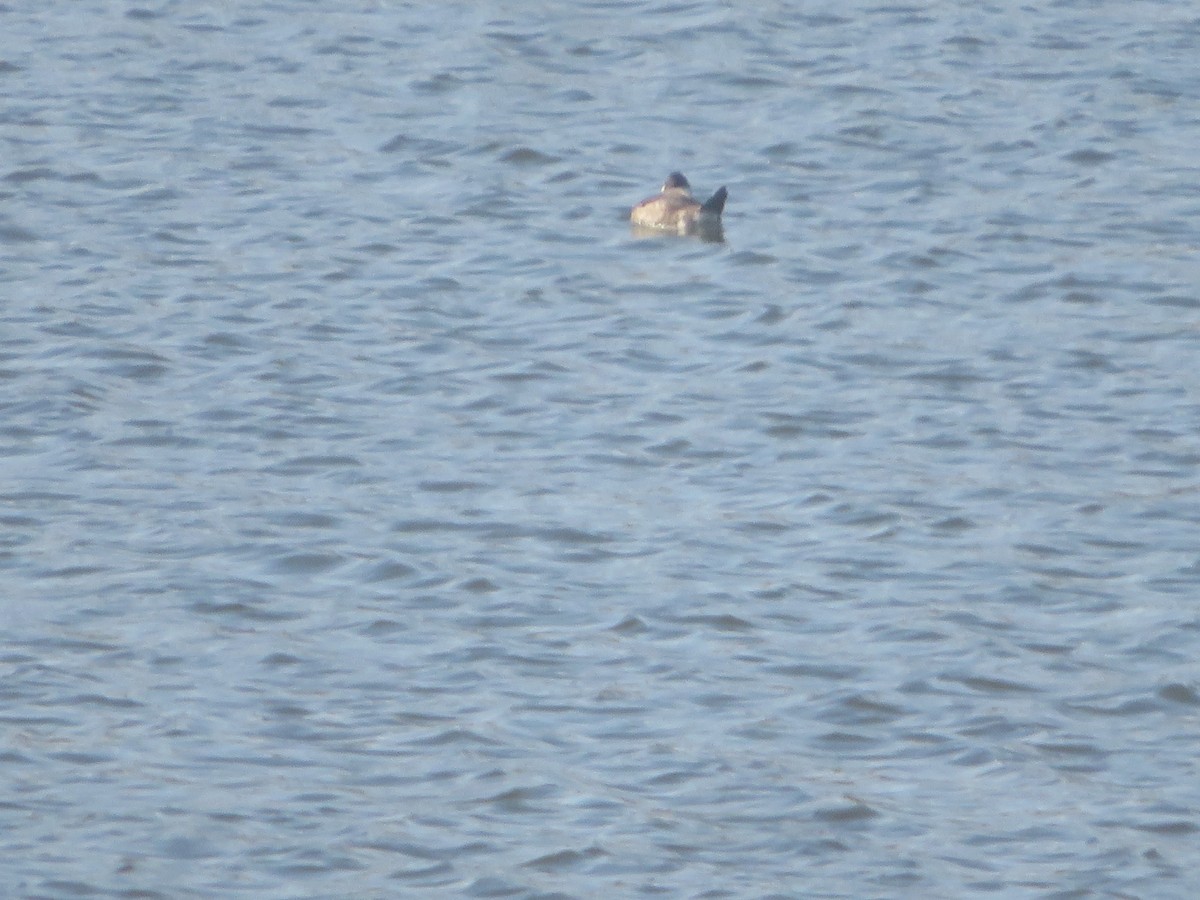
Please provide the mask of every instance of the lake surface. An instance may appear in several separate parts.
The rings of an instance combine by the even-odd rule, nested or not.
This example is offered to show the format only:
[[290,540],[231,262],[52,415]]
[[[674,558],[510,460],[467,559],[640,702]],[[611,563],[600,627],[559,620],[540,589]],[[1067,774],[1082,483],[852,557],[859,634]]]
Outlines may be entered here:
[[[0,888],[9,897],[957,898],[967,896],[1192,898],[1200,894],[1200,17],[1190,3],[896,4],[536,3],[10,2],[0,5]],[[723,243],[632,235],[626,214],[677,168],[703,196],[728,185]]]

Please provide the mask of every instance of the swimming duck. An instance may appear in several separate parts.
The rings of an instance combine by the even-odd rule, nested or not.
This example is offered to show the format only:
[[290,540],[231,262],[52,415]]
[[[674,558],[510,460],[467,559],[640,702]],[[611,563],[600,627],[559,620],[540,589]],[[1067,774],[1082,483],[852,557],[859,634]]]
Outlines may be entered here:
[[728,193],[723,185],[709,200],[702,204],[693,198],[689,182],[680,172],[672,172],[663,184],[660,194],[642,201],[632,208],[630,221],[637,226],[689,234],[718,225]]

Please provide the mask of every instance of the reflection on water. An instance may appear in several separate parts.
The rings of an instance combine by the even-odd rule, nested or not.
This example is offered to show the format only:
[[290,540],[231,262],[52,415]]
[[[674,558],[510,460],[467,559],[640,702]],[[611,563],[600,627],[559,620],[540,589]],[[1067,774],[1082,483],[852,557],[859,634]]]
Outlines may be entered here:
[[[934,896],[1196,896],[1197,525],[1198,220],[1195,216],[1199,21],[1188,4],[1064,3],[1022,6],[843,4],[833,13],[786,1],[761,7],[603,1],[580,6],[345,4],[9,4],[0,41],[0,283],[0,565],[3,581],[6,834],[0,880],[13,896]],[[732,191],[723,232],[630,241],[629,204],[674,166]]]

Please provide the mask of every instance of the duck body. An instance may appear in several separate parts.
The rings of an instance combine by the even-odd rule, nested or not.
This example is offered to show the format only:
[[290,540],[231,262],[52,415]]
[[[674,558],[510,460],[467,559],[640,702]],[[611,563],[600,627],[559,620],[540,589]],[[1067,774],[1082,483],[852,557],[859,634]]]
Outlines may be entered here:
[[704,229],[719,226],[727,194],[726,187],[722,187],[703,205],[692,196],[690,185],[682,174],[673,171],[668,177],[659,194],[642,201],[631,209],[630,220],[636,226],[686,234],[696,233]]

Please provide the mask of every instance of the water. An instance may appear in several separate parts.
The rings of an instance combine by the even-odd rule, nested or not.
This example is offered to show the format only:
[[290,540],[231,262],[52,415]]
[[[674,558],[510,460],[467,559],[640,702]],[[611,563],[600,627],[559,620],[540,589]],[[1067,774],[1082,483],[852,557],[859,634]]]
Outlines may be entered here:
[[[1200,18],[1184,3],[1063,2],[1041,7],[666,3],[494,4],[91,2],[0,6],[0,572],[3,655],[2,894],[14,897],[1193,897],[1198,892],[1200,579],[1198,325]],[[724,244],[632,236],[624,215],[676,168],[703,194],[728,184]]]

